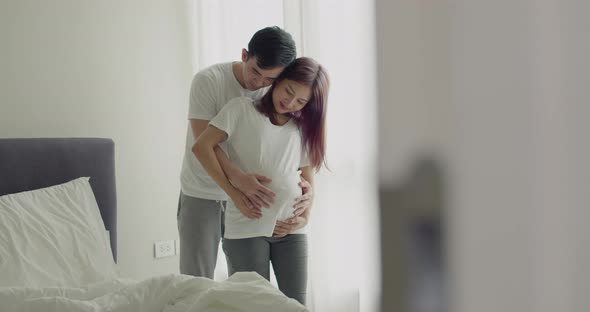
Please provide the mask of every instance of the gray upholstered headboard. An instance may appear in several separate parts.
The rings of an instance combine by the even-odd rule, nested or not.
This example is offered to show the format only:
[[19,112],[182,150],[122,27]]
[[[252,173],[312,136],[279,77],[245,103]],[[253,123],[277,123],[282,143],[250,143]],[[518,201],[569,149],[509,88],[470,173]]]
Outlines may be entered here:
[[117,215],[114,152],[114,143],[111,139],[95,138],[31,138],[29,139],[0,139],[0,195],[9,194],[37,189],[67,182],[78,177],[88,176],[98,204],[106,229],[110,232],[111,245],[115,262],[117,258],[117,229],[116,225]]

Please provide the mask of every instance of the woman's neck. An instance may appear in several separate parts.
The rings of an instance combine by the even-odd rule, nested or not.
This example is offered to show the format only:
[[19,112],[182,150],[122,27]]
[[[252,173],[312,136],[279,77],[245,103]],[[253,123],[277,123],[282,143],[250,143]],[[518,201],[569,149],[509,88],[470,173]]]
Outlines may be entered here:
[[281,126],[287,123],[291,118],[292,117],[287,114],[281,114],[275,113],[275,120],[277,123],[277,125]]

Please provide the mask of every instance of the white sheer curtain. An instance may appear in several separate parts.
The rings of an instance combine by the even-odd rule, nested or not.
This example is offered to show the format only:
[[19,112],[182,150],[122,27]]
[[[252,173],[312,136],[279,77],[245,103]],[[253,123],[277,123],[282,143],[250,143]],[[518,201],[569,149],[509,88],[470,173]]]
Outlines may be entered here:
[[254,32],[267,26],[276,25],[283,28],[283,6],[281,1],[263,0],[251,0],[247,1],[233,0],[194,0],[194,7],[196,11],[196,21],[197,55],[199,68],[203,68],[216,63],[236,60],[240,60],[242,48],[247,48],[247,44]]
[[[239,60],[241,48],[245,47],[252,34],[258,29],[271,25],[283,27],[293,35],[298,47],[298,54],[313,57],[325,65],[331,76],[331,85],[328,115],[328,159],[331,171],[323,169],[316,177],[316,197],[312,214],[309,234],[310,246],[308,306],[313,311],[374,311],[379,280],[377,209],[374,172],[375,144],[375,105],[372,12],[372,6],[360,0],[343,2],[339,1],[267,0],[248,1],[232,0],[193,0],[193,49],[195,53],[195,71],[217,62]],[[220,252],[216,275],[216,279],[223,279],[227,274],[225,260]]]
[[331,80],[331,85],[327,119],[327,158],[330,171],[323,169],[316,177],[316,198],[312,213],[310,235],[310,307],[315,311],[375,311],[380,285],[379,234],[375,176],[376,138],[376,101],[373,2],[354,0],[344,2],[335,0],[313,1],[304,0],[301,7],[302,43],[303,54],[315,58],[328,69]]

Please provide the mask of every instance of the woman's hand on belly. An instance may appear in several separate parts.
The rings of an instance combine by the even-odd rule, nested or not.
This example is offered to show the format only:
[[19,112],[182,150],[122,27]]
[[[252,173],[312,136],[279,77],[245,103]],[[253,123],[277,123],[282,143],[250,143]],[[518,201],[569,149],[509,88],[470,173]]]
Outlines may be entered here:
[[277,221],[273,232],[273,236],[278,237],[282,237],[287,235],[303,227],[307,224],[308,220],[301,216],[296,216],[283,221]]

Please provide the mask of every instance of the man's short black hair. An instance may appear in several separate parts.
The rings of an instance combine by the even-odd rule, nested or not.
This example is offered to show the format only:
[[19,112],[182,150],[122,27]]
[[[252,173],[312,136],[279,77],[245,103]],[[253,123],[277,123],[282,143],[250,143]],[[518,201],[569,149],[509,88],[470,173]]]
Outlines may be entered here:
[[296,48],[294,40],[290,34],[277,26],[267,27],[256,32],[251,39],[248,45],[248,57],[256,57],[258,66],[263,69],[267,69],[276,67],[289,65],[296,57]]

